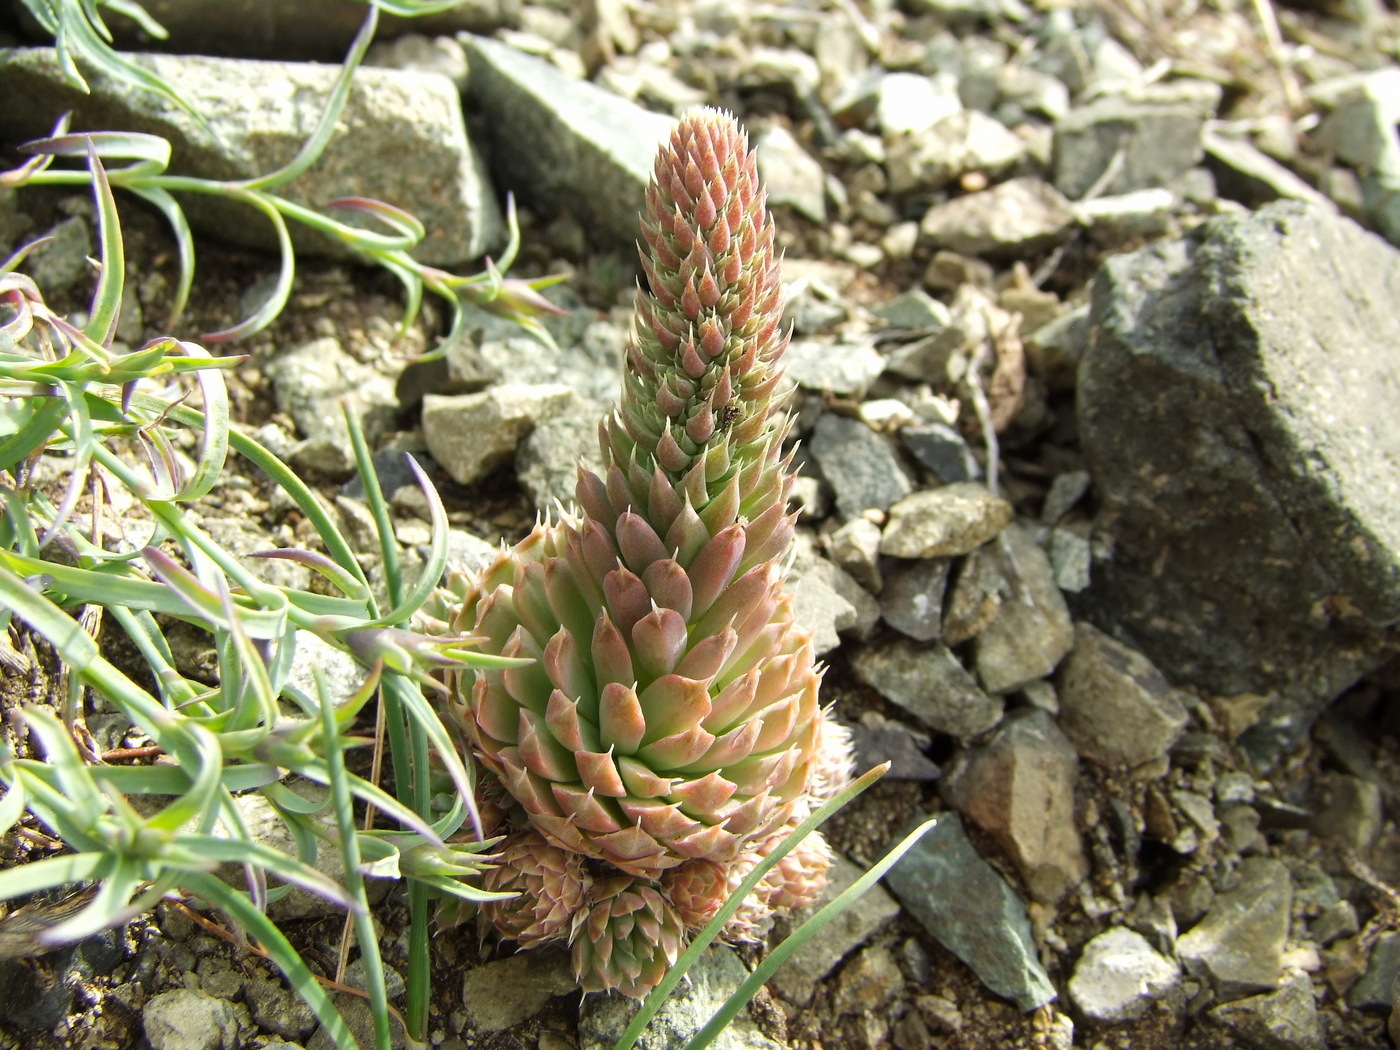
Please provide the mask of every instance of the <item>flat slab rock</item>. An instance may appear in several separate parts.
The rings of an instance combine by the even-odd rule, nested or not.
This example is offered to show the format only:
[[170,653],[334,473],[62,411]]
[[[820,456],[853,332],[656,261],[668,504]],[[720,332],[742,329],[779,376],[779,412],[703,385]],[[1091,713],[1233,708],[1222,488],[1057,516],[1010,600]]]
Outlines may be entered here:
[[1094,567],[1084,606],[1091,619],[1138,647],[1174,682],[1201,685],[1225,694],[1274,691],[1279,697],[1245,743],[1260,757],[1275,755],[1303,732],[1323,705],[1373,665],[1400,615],[1400,414],[1394,410],[1400,377],[1400,253],[1351,222],[1299,202],[1279,202],[1252,214],[1209,221],[1188,237],[1109,260],[1094,284],[1088,347],[1079,371],[1078,424],[1114,554]]
[[[127,83],[87,71],[91,92],[85,95],[67,81],[48,48],[0,50],[0,138],[24,140],[46,136],[61,113],[72,111],[74,131],[119,129],[159,135],[172,143],[171,172],[213,179],[245,179],[269,174],[291,160],[314,131],[339,70],[329,65],[172,55],[133,55],[134,60],[174,85],[209,122],[211,132],[166,100]],[[429,231],[413,255],[428,265],[455,265],[484,254],[504,239],[504,224],[490,182],[466,135],[458,91],[448,78],[435,74],[365,67],[358,70],[337,130],[316,165],[277,192],[300,204],[319,208],[337,197],[366,196],[412,211]],[[247,205],[205,195],[186,194],[180,199],[193,225],[239,244],[270,249],[277,243],[271,224]],[[337,242],[292,223],[291,233],[296,250],[348,257],[352,254]]]

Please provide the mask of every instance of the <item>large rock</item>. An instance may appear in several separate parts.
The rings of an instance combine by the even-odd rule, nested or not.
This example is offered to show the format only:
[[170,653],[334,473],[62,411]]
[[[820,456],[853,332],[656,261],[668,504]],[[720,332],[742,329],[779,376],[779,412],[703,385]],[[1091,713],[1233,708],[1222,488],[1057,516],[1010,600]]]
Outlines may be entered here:
[[637,239],[637,219],[658,146],[676,125],[674,119],[648,111],[589,82],[574,79],[552,64],[491,39],[463,34],[471,71],[468,92],[485,119],[492,159],[500,184],[514,191],[541,213],[552,214],[568,209],[601,243],[630,250]]
[[[74,131],[118,129],[160,135],[172,144],[171,172],[217,180],[241,180],[269,174],[295,157],[318,123],[338,71],[334,66],[167,55],[133,55],[136,61],[173,85],[211,125],[205,129],[170,102],[124,81],[88,73],[91,94],[83,94],[65,79],[50,49],[0,50],[0,139],[19,141],[47,136],[60,114],[72,111]],[[276,192],[299,204],[320,208],[337,197],[369,196],[413,212],[429,231],[414,256],[430,265],[456,265],[479,256],[498,245],[505,231],[491,185],[466,136],[458,91],[444,75],[361,67],[336,131],[316,165]],[[206,195],[182,194],[191,224],[238,244],[269,248],[277,244],[271,225],[248,205]],[[298,250],[348,255],[339,243],[291,223],[293,241]]]
[[1378,238],[1317,208],[1291,202],[1205,224],[1190,237],[1109,260],[1095,282],[1090,329],[1094,334],[1081,365],[1078,404],[1080,435],[1101,504],[1100,528],[1112,542],[1112,556],[1096,564],[1084,604],[1089,617],[1139,649],[1170,678],[1225,694],[1273,692],[1278,698],[1245,742],[1259,758],[1271,758],[1300,734],[1324,705],[1375,663],[1400,614],[1400,518],[1393,512],[1400,494],[1400,415],[1394,411],[1395,376],[1400,373],[1400,255]]

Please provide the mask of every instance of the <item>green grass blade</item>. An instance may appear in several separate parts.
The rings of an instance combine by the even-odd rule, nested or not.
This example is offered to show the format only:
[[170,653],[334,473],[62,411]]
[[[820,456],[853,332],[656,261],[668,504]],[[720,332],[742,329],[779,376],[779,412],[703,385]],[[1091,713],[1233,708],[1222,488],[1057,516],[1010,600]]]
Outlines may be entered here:
[[279,968],[293,988],[309,1006],[335,1045],[343,1050],[359,1050],[359,1044],[328,996],[294,948],[277,927],[243,895],[213,876],[190,873],[180,880],[185,888],[222,910],[256,941]]
[[193,284],[195,269],[195,247],[193,233],[184,211],[173,196],[161,187],[148,185],[133,185],[127,187],[132,193],[145,200],[162,214],[170,227],[177,244],[179,273],[171,307],[166,320],[166,328],[175,328],[187,305]]
[[333,87],[316,128],[293,159],[283,167],[269,174],[241,183],[244,188],[255,190],[268,189],[290,181],[305,172],[318,160],[334,132],[351,90],[354,72],[360,65],[372,39],[378,23],[378,11],[371,6],[352,44]]
[[615,1045],[613,1050],[630,1050],[675,987],[722,930],[763,876],[804,838],[880,778],[890,767],[885,763],[858,777],[804,820],[789,836],[762,860],[731,895],[715,916],[698,934],[658,986],[649,993],[641,1008]]
[[939,818],[935,816],[923,822],[855,882],[822,908],[789,936],[762,961],[719,1010],[686,1044],[685,1050],[704,1050],[747,1004],[780,966],[805,943],[848,908],[896,863],[920,838],[937,824]]
[[115,858],[104,852],[83,852],[62,855],[31,862],[0,871],[0,901],[13,899],[26,895],[38,893],[58,887],[103,878],[115,864]]
[[322,729],[326,744],[326,763],[329,773],[332,808],[335,815],[348,891],[358,905],[353,920],[373,1016],[376,1050],[390,1050],[390,1032],[384,969],[361,870],[360,842],[354,820],[354,812],[343,754],[340,747],[334,707],[323,675],[318,667],[315,676]]

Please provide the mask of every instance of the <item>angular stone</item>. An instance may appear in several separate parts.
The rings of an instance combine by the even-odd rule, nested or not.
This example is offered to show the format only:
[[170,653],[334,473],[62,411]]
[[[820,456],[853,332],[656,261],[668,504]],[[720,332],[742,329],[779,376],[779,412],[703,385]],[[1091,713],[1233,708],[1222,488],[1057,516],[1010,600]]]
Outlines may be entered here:
[[988,693],[1008,693],[1035,679],[1051,674],[1073,643],[1073,627],[1065,601],[1054,580],[1053,569],[1047,556],[1024,527],[1012,522],[986,550],[1001,575],[1000,602],[991,621],[975,635],[973,653],[977,676]]
[[1027,1012],[1057,997],[1036,950],[1025,905],[1001,875],[976,852],[957,814],[950,811],[908,851],[884,878],[905,909],[919,921],[937,941],[968,965],[988,988]]
[[968,445],[954,427],[939,423],[904,426],[898,433],[905,446],[915,458],[944,484],[977,480],[982,476],[981,468]]
[[1187,713],[1168,682],[1146,657],[1082,621],[1074,627],[1074,645],[1057,678],[1061,707],[1060,724],[1083,756],[1105,766],[1124,768],[1136,767],[1165,755],[1178,738],[1187,723]]
[[1011,856],[1035,899],[1051,905],[1086,877],[1089,870],[1074,818],[1074,799],[1079,761],[1072,745],[1045,710],[1024,709],[1010,714],[987,744],[961,752],[947,771],[940,794],[966,818],[984,830]]
[[939,189],[967,173],[976,172],[995,179],[1014,167],[1025,157],[1026,149],[1022,140],[997,120],[977,110],[966,110],[945,117],[928,130],[918,135],[900,136],[890,143],[886,164],[891,192],[898,194]]
[[422,418],[423,432],[431,454],[459,484],[468,484],[511,462],[520,444],[539,422],[547,417],[577,411],[580,397],[571,387],[558,384],[533,385],[503,384],[479,393],[453,396],[425,395]]
[[1156,952],[1143,936],[1125,927],[1115,926],[1094,937],[1084,948],[1069,983],[1069,995],[1090,1019],[1114,1023],[1140,1018],[1152,1003],[1179,986],[1181,975],[1176,963]]
[[1292,887],[1286,865],[1271,858],[1247,858],[1240,863],[1238,883],[1228,891],[1218,894],[1203,919],[1177,940],[1177,952],[1187,970],[1195,976],[1209,978],[1221,999],[1232,999],[1278,988],[1282,974],[1282,957],[1289,930]]
[[1032,252],[1053,244],[1063,237],[1075,220],[1073,209],[1063,195],[1052,186],[1034,177],[1022,177],[1000,184],[990,189],[965,195],[931,207],[921,222],[921,235],[933,248],[944,248],[967,255],[995,255]]
[[1056,188],[1073,200],[1081,198],[1099,182],[1120,150],[1123,158],[1119,170],[1098,192],[1102,196],[1160,187],[1203,160],[1202,134],[1206,116],[1197,106],[1140,104],[1109,96],[1073,110],[1055,123],[1054,181]]
[[797,340],[790,343],[784,357],[786,375],[804,389],[860,400],[885,369],[885,358],[869,342],[832,344],[810,340]]
[[969,553],[999,534],[1011,519],[1012,506],[976,482],[959,482],[912,493],[890,507],[890,516],[883,533],[880,553],[908,559],[950,557]]
[[767,191],[769,206],[788,206],[815,223],[826,223],[825,190],[825,173],[820,163],[805,150],[785,127],[777,125],[765,129],[755,136],[754,148],[760,175]]
[[[337,339],[329,337],[310,341],[272,359],[264,365],[264,373],[271,379],[279,407],[292,418],[307,442],[315,445],[315,459],[321,470],[331,473],[344,473],[353,469],[354,461],[342,405],[347,407],[357,418],[371,446],[393,425],[399,409],[392,380],[377,370],[362,363],[344,350]],[[302,458],[311,450],[301,446],[292,455]]]
[[960,738],[975,736],[995,726],[1002,716],[1002,700],[986,695],[946,646],[941,644],[921,645],[907,639],[896,638],[862,648],[852,659],[852,666],[859,678],[932,729]]
[[932,641],[942,635],[942,605],[948,581],[949,561],[942,559],[922,559],[901,564],[891,571],[879,596],[883,619],[893,627],[916,641]]
[[488,38],[462,35],[470,66],[469,94],[486,122],[499,182],[516,190],[541,214],[552,215],[567,208],[595,236],[609,246],[632,248],[637,236],[637,218],[658,145],[670,134],[675,120],[643,109],[588,82],[571,78],[549,62]]
[[179,988],[160,993],[148,1001],[142,1011],[142,1021],[147,1041],[153,1050],[234,1050],[239,1044],[238,1023],[232,1006],[229,1002],[186,988]]
[[499,1032],[527,1021],[546,1007],[552,997],[577,993],[577,984],[571,973],[567,953],[560,951],[533,951],[519,954],[470,969],[464,977],[460,1002],[473,1029],[480,1032]]
[[880,527],[867,519],[856,518],[835,530],[829,537],[831,554],[836,563],[870,593],[880,593],[883,583],[879,561]]
[[868,509],[885,510],[909,493],[912,487],[889,441],[859,421],[828,413],[818,420],[809,448],[823,475],[834,491],[838,511],[844,520],[852,520]]
[[[173,84],[210,124],[206,130],[170,102],[130,84],[87,71],[91,94],[84,94],[67,82],[48,48],[0,53],[0,95],[8,101],[0,112],[0,136],[13,142],[47,136],[60,113],[73,111],[73,131],[121,129],[159,135],[172,143],[171,172],[217,180],[247,179],[268,174],[291,161],[314,129],[339,70],[333,66],[174,55],[135,55],[136,62]],[[301,205],[319,208],[338,197],[369,196],[413,212],[429,232],[414,254],[423,263],[452,266],[480,256],[501,242],[505,229],[492,188],[466,136],[458,92],[449,79],[440,75],[361,67],[335,133],[315,166],[276,192]],[[273,226],[246,205],[214,196],[186,194],[180,199],[193,225],[238,244],[276,249]],[[351,257],[344,245],[297,224],[288,224],[297,250]]]
[[1242,741],[1258,759],[1270,760],[1297,739],[1323,706],[1379,660],[1389,626],[1400,620],[1400,527],[1393,464],[1400,456],[1400,421],[1388,392],[1400,365],[1400,253],[1350,222],[1297,202],[1278,202],[1249,215],[1210,221],[1186,238],[1108,260],[1094,286],[1090,331],[1094,333],[1079,370],[1079,431],[1114,557],[1095,563],[1093,581],[1082,597],[1089,618],[1129,640],[1172,679],[1223,695],[1276,692],[1280,698]]
[[1328,1045],[1317,1010],[1312,981],[1306,974],[1298,974],[1276,992],[1244,998],[1217,1006],[1208,1013],[1209,1017],[1232,1031],[1238,1039],[1253,1050],[1327,1050]]

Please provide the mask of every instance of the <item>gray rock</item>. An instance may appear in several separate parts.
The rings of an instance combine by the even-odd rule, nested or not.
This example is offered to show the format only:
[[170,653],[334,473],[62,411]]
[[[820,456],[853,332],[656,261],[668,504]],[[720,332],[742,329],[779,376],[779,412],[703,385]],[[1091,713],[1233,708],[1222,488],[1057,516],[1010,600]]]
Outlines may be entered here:
[[766,189],[769,206],[787,206],[814,222],[823,224],[826,220],[825,186],[826,176],[821,164],[806,151],[785,127],[776,125],[765,129],[755,136],[754,147],[758,168]]
[[187,988],[179,988],[154,995],[142,1009],[142,1021],[146,1038],[153,1050],[235,1050],[239,1045],[238,1023],[231,1003]]
[[886,165],[890,191],[896,194],[937,190],[973,171],[995,180],[1021,163],[1027,151],[1022,140],[997,120],[977,110],[965,110],[944,117],[929,129],[916,135],[900,136],[889,143]]
[[473,575],[491,563],[499,553],[500,547],[461,529],[450,529],[448,533],[448,562],[446,572]]
[[44,236],[51,240],[35,250],[26,258],[25,271],[47,297],[66,290],[85,278],[90,272],[88,258],[94,255],[92,230],[87,218],[82,215],[71,215],[48,230]]
[[297,459],[312,445],[320,468],[340,473],[353,469],[354,460],[342,405],[346,405],[356,416],[371,446],[394,425],[398,407],[393,381],[378,370],[363,364],[344,350],[337,339],[330,337],[313,340],[273,359],[264,366],[265,374],[271,379],[279,407],[293,419],[307,443],[292,454]]
[[962,254],[995,256],[1029,253],[1054,244],[1062,238],[1076,220],[1068,200],[1051,185],[1033,177],[1022,177],[1000,184],[990,189],[965,195],[931,207],[922,219],[920,230],[923,239],[934,248],[945,248]]
[[1203,145],[1222,192],[1230,197],[1255,206],[1280,198],[1304,200],[1330,211],[1336,211],[1336,205],[1324,194],[1246,139],[1225,134],[1207,127],[1203,135]]
[[311,1034],[317,1026],[315,1015],[299,994],[275,980],[249,977],[242,982],[243,994],[253,1019],[260,1027],[286,1039],[299,1040]]
[[1151,1004],[1176,988],[1182,976],[1176,963],[1156,952],[1143,936],[1125,927],[1115,926],[1096,936],[1085,946],[1069,982],[1068,991],[1076,1005],[1090,1018],[1097,1021],[1118,1022],[1137,1019],[1143,1015]]
[[468,970],[463,980],[461,1004],[473,1029],[479,1032],[498,1032],[525,1022],[543,1010],[552,997],[577,993],[577,983],[572,976],[566,952],[545,950],[524,952]]
[[543,420],[553,416],[576,413],[582,410],[581,397],[570,387],[559,384],[526,385],[522,384],[503,384],[479,393],[453,396],[425,395],[422,418],[423,432],[431,454],[459,484],[468,484],[511,462],[524,438]]
[[417,33],[408,33],[395,39],[374,43],[366,54],[365,65],[441,75],[450,80],[460,93],[466,88],[469,72],[464,50],[459,41],[449,36],[430,37]]
[[[273,585],[295,589],[308,589],[312,578],[311,570],[305,566],[289,560],[251,556],[275,549],[279,546],[267,530],[250,515],[226,518],[205,518],[201,524],[208,536],[227,552],[237,557],[253,576]],[[201,636],[201,642],[208,642],[208,636]]]
[[1399,364],[1400,323],[1390,305],[1400,292],[1400,254],[1349,222],[1296,202],[1279,202],[1247,216],[1210,221],[1192,237],[1109,260],[1095,284],[1090,329],[1095,335],[1079,368],[1079,430],[1114,556],[1095,564],[1093,581],[1082,597],[1088,617],[1128,639],[1170,677],[1225,695],[1275,692],[1279,699],[1243,741],[1257,758],[1268,760],[1300,735],[1323,705],[1376,662],[1388,626],[1400,618],[1400,525],[1392,511],[1400,492],[1390,465],[1400,453],[1400,422],[1384,393]]
[[843,519],[851,520],[869,509],[886,510],[894,503],[909,494],[912,487],[889,441],[858,420],[827,413],[818,419],[809,448],[823,475],[834,491],[838,511]]
[[[842,959],[861,946],[899,914],[899,906],[883,886],[876,884],[823,929],[822,935],[806,941],[775,974],[769,985],[784,999],[793,1004],[802,1005],[810,1002],[818,983],[830,973]],[[828,875],[828,883],[819,898],[810,908],[796,914],[789,921],[794,928],[804,919],[848,888],[864,874],[864,870],[838,853]]]
[[986,691],[998,694],[1013,691],[1028,682],[1051,674],[1073,644],[1073,628],[1065,601],[1056,584],[1050,560],[1026,529],[1012,522],[986,550],[1001,575],[1000,602],[991,621],[975,635],[973,657],[978,677]]
[[1110,95],[1072,111],[1056,122],[1054,141],[1054,185],[1070,199],[1082,199],[1101,180],[1120,151],[1123,158],[1116,174],[1098,188],[1099,195],[1112,195],[1162,186],[1203,160],[1202,136],[1206,115],[1195,105],[1138,105]]
[[981,467],[966,442],[954,427],[939,422],[902,427],[899,433],[902,442],[914,457],[944,484],[977,480],[982,476]]
[[1383,819],[1382,790],[1380,784],[1368,779],[1326,770],[1319,775],[1315,787],[1313,831],[1319,836],[1333,837],[1362,857],[1367,855],[1380,833]]
[[1113,639],[1088,623],[1077,623],[1074,629],[1074,646],[1057,679],[1061,708],[1060,723],[1082,756],[1106,766],[1124,768],[1140,766],[1166,754],[1185,728],[1188,715],[1170,684],[1145,656]]
[[1400,933],[1390,932],[1381,935],[1374,946],[1365,972],[1347,994],[1347,1001],[1352,1007],[1360,1009],[1388,1009],[1393,1001],[1392,990],[1396,980],[1400,978]]
[[942,559],[924,559],[899,564],[890,572],[879,595],[882,617],[893,627],[914,640],[923,642],[935,640],[942,635],[942,606],[949,574],[949,561]]
[[851,726],[850,730],[858,768],[864,769],[888,761],[891,765],[888,778],[929,782],[941,776],[941,769],[923,753],[931,745],[931,738],[910,726],[885,717],[876,711],[863,711],[860,721]]
[[1246,858],[1240,862],[1238,883],[1228,891],[1217,894],[1204,918],[1177,940],[1177,953],[1189,974],[1209,979],[1221,999],[1228,1000],[1278,988],[1282,974],[1282,957],[1289,930],[1292,885],[1285,864],[1270,858]]
[[[47,135],[59,113],[72,110],[74,131],[117,128],[159,135],[172,143],[172,172],[218,180],[245,179],[269,174],[292,159],[315,127],[339,69],[331,66],[170,55],[141,55],[135,61],[177,87],[213,129],[202,128],[175,106],[128,83],[93,74],[87,78],[92,90],[87,96],[67,82],[47,49],[10,51],[0,57],[0,92],[10,101],[0,116],[0,135],[13,141]],[[478,257],[501,242],[505,227],[491,187],[466,137],[458,91],[445,76],[361,67],[337,129],[319,162],[299,178],[275,191],[297,203],[318,208],[341,196],[369,196],[413,212],[429,232],[414,254],[428,265],[453,265]],[[272,249],[277,244],[271,226],[248,206],[205,195],[186,195],[181,199],[193,225],[238,244]],[[291,230],[296,250],[348,256],[345,247],[293,223]]]
[[820,655],[836,648],[840,643],[839,631],[844,627],[854,626],[857,613],[853,605],[839,594],[831,582],[831,570],[840,572],[839,568],[817,555],[811,548],[810,543],[800,548],[787,581],[787,591],[793,597],[795,619],[802,628],[812,633],[815,652]]
[[[344,993],[334,993],[331,999],[360,1047],[375,1045],[375,1017],[369,1001],[365,997]],[[320,1026],[306,1045],[307,1050],[338,1050],[337,1045],[325,1028]],[[403,1050],[406,1041],[404,1028],[397,1018],[390,1014],[390,1050]]]
[[903,989],[905,981],[895,956],[888,947],[880,945],[864,948],[842,969],[833,997],[833,1006],[838,1014],[861,1016],[882,1014],[887,1006]]
[[471,72],[468,93],[486,120],[499,182],[518,191],[538,212],[551,215],[567,208],[593,235],[609,245],[631,249],[637,237],[637,219],[657,148],[676,125],[673,118],[651,113],[592,84],[569,77],[552,64],[491,39],[463,35]]
[[798,340],[791,343],[784,355],[785,375],[804,389],[856,399],[862,399],[870,387],[885,369],[885,358],[868,342],[834,344],[807,340]]
[[915,287],[904,292],[890,300],[870,308],[870,312],[893,329],[921,332],[935,331],[946,327],[951,321],[950,309],[939,300],[932,297],[921,288]]
[[867,519],[856,518],[839,527],[829,537],[830,552],[834,561],[869,593],[880,593],[883,583],[879,561],[880,527]]
[[314,699],[318,696],[316,672],[320,673],[332,703],[338,706],[356,692],[365,679],[366,671],[352,656],[334,647],[310,631],[298,630],[293,634],[295,649],[285,683],[300,690],[307,696]]
[[1086,522],[1083,527],[1077,524],[1069,526],[1058,526],[1051,530],[1050,537],[1049,554],[1056,584],[1063,592],[1080,593],[1091,584],[1092,542],[1087,534],[1089,528]]
[[1092,478],[1086,470],[1073,470],[1056,475],[1043,503],[1040,518],[1045,524],[1054,525],[1083,498],[1090,488]]
[[540,420],[518,448],[515,461],[517,480],[538,509],[552,509],[557,502],[568,508],[573,503],[579,462],[598,473],[602,474],[602,457],[598,440],[598,427],[607,410],[601,404],[579,398],[567,410]]
[[987,832],[1013,859],[1024,882],[1036,899],[1051,905],[1088,875],[1088,866],[1074,819],[1074,796],[1078,774],[1078,756],[1049,713],[1040,710],[1026,709],[1011,713],[987,743],[961,752],[946,772],[941,791],[943,798],[966,818]]
[[894,638],[862,648],[852,657],[852,667],[860,679],[932,729],[960,738],[972,737],[994,727],[1001,719],[1003,707],[1000,698],[987,695],[947,647],[938,643],[922,645],[903,638]]
[[1028,1011],[1054,999],[1057,995],[1038,957],[1024,903],[1002,877],[975,851],[956,812],[942,815],[938,823],[887,873],[885,881],[903,905],[940,943],[967,964],[990,990]]
[[908,559],[950,557],[969,553],[1000,534],[1011,519],[1011,505],[976,482],[959,482],[931,489],[922,489],[903,498],[889,508],[890,515],[883,532],[880,548],[882,554]]
[[[735,952],[726,946],[717,944],[711,946],[688,972],[686,979],[672,994],[635,1045],[642,1050],[666,1050],[684,1045],[719,1009],[748,976],[748,970]],[[579,1025],[579,1050],[604,1050],[614,1046],[639,1009],[638,1002],[616,995],[606,996],[592,995],[584,998],[580,1006]],[[709,1045],[719,1050],[780,1050],[779,1046],[760,1031],[746,1008]],[[507,998],[515,994],[513,988],[502,987],[501,994]]]
[[1299,974],[1276,992],[1249,997],[1220,1005],[1211,1010],[1207,1016],[1230,1030],[1246,1046],[1254,1050],[1326,1050],[1328,1044],[1317,1012],[1313,984],[1307,974]]
[[1078,222],[1086,228],[1093,241],[1115,248],[1127,239],[1159,237],[1172,229],[1178,204],[1176,196],[1169,190],[1162,188],[1151,188],[1110,196],[1102,196],[1073,205]]

